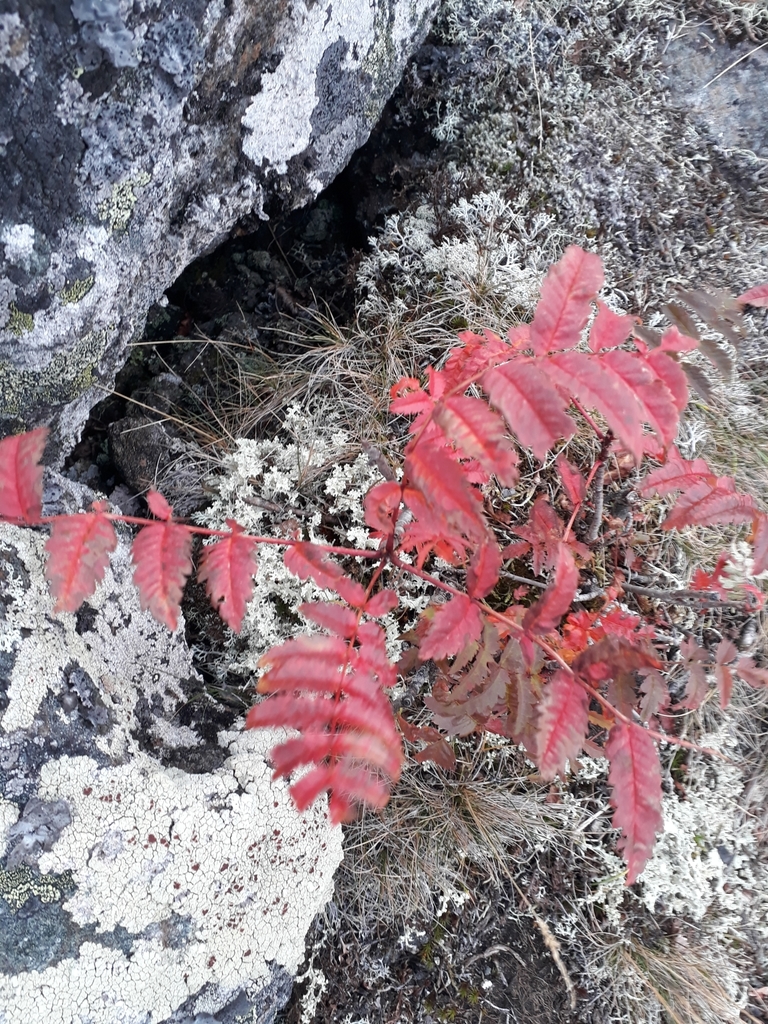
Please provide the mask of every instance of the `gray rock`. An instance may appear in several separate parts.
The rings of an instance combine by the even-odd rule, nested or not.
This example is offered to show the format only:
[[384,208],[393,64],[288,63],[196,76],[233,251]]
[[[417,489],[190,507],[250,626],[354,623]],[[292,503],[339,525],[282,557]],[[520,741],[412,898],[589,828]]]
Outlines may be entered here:
[[[56,615],[42,574],[45,538],[35,530],[0,525],[0,1023],[123,1024],[259,1021],[270,1024],[286,1000],[303,953],[306,930],[332,893],[332,876],[341,858],[340,829],[331,829],[322,806],[300,816],[290,804],[286,784],[271,782],[270,734],[243,732],[241,719],[206,696],[184,640],[183,623],[173,635],[142,610],[132,584],[128,537],[122,535],[102,584],[77,614]],[[53,473],[46,474],[45,514],[77,511],[95,497],[87,489]]]
[[220,243],[238,218],[302,206],[330,182],[368,135],[413,49],[426,34],[437,0],[187,0],[79,0],[29,4],[16,0],[0,0],[0,287],[0,431],[47,422],[56,427],[49,455],[59,461],[74,442],[89,410],[124,360],[126,344],[142,330],[147,311],[190,261]]
[[733,46],[720,42],[706,26],[691,26],[677,33],[675,38],[662,48],[662,60],[671,97],[706,133],[715,144],[728,151],[746,150],[764,159],[768,157],[768,123],[764,114],[768,103],[768,49],[746,40]]

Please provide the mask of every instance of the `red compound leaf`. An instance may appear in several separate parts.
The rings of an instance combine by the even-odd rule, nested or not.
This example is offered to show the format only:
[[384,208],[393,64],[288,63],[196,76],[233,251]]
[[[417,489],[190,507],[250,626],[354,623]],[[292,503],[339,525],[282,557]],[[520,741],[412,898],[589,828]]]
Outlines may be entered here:
[[331,633],[344,638],[351,638],[357,631],[359,619],[357,614],[344,604],[319,601],[300,604],[298,609],[304,617]]
[[762,668],[757,666],[752,658],[745,657],[740,658],[735,667],[735,671],[739,677],[750,686],[756,689],[768,688],[768,669]]
[[[451,350],[442,371],[446,392],[459,388],[469,380],[474,379],[489,367],[503,361],[513,355],[514,349],[494,333],[486,330],[481,336],[470,331],[460,332],[458,336],[462,345]],[[524,343],[521,347],[526,347],[529,331],[529,325],[523,325],[510,331],[509,338],[513,344],[523,336]]]
[[661,773],[657,749],[649,733],[639,725],[617,721],[611,729],[605,752],[610,762],[609,783],[613,788],[611,802],[615,810],[612,826],[623,831],[617,846],[626,860],[628,868],[626,884],[631,885],[636,881],[652,853],[657,833],[663,830],[663,820],[661,810]]
[[227,525],[231,531],[229,535],[203,548],[197,580],[206,584],[206,590],[213,606],[234,632],[239,632],[247,604],[253,594],[253,578],[257,568],[256,557],[256,541],[251,537],[234,520],[228,519]]
[[374,618],[383,616],[394,610],[399,603],[399,598],[395,591],[388,589],[383,589],[369,599],[365,607],[365,612],[369,615]]
[[[420,492],[428,508],[449,527],[457,530],[469,539],[483,540],[488,532],[483,518],[479,496],[467,481],[461,467],[443,451],[422,443],[414,448],[405,459],[405,473],[408,479]],[[438,529],[446,529],[441,521]]]
[[37,523],[42,514],[42,486],[43,468],[40,463],[48,434],[48,428],[39,428],[30,432],[5,438],[0,443],[0,518],[25,523]]
[[152,514],[157,518],[161,520],[168,521],[173,517],[173,511],[171,506],[162,494],[154,490],[150,490],[146,498],[148,506]]
[[479,639],[482,633],[483,617],[477,605],[464,595],[456,595],[446,602],[436,607],[433,616],[426,629],[420,648],[420,657],[424,660],[432,659],[438,660],[455,655],[468,644]]
[[153,523],[141,529],[133,542],[132,557],[134,564],[134,582],[139,591],[141,606],[172,631],[176,630],[184,586],[192,570],[191,554],[192,536],[187,527],[168,521]]
[[339,565],[329,559],[323,546],[305,542],[299,542],[288,547],[284,556],[284,562],[289,571],[303,580],[312,578],[318,586],[335,591],[346,603],[360,608],[366,600],[365,590],[361,585],[347,576]]
[[425,726],[416,726],[409,722],[403,717],[402,712],[398,712],[397,721],[406,740],[412,744],[423,742],[427,745],[424,748],[413,755],[415,761],[422,763],[431,761],[448,772],[456,769],[456,757],[452,747],[445,737],[436,728]]
[[502,554],[495,540],[489,540],[488,542],[477,547],[471,558],[467,576],[467,590],[471,598],[481,599],[488,595],[497,584],[502,563]]
[[299,731],[299,736],[275,747],[272,754],[276,778],[290,774],[299,766],[310,765],[310,771],[291,786],[291,795],[299,810],[305,810],[322,792],[329,791],[329,813],[333,824],[350,818],[358,802],[376,808],[386,805],[391,785],[399,778],[403,757],[402,746],[389,702],[382,688],[395,682],[395,670],[387,659],[384,634],[380,627],[371,622],[360,625],[356,634],[347,639],[328,636],[301,636],[271,649],[259,662],[266,670],[259,683],[259,691],[276,695],[251,709],[246,720],[246,728],[280,726]]
[[399,483],[392,481],[385,481],[374,486],[367,492],[364,502],[364,515],[366,524],[371,528],[373,537],[388,537],[394,529],[394,517],[400,505],[402,497],[402,489]]
[[[621,636],[610,633],[589,646],[574,659],[571,667],[575,673],[591,684],[597,683],[613,678],[620,673],[645,669],[658,669],[662,665],[649,649],[634,642],[626,636]],[[609,628],[610,617],[606,616],[604,620],[605,626]]]
[[610,352],[602,357],[582,352],[564,352],[549,359],[550,377],[567,393],[575,396],[586,408],[598,410],[612,430],[639,463],[644,451],[642,426],[644,419],[643,410],[635,390],[628,380],[640,381],[640,376],[630,377],[630,366],[647,372],[642,378],[646,384],[652,380],[650,373],[635,354],[627,352]]
[[604,283],[602,264],[598,256],[586,252],[577,246],[569,246],[560,261],[551,267],[542,284],[541,295],[530,330],[530,344],[535,354],[543,355],[549,352],[573,347],[577,343],[589,317],[592,301]]
[[105,515],[89,513],[58,518],[53,521],[51,534],[45,546],[49,556],[45,569],[45,575],[49,582],[52,594],[56,600],[54,612],[75,612],[85,600],[93,594],[99,581],[103,579],[110,553],[118,544],[113,524]]
[[686,408],[688,401],[688,378],[683,368],[662,349],[656,349],[649,353],[643,354],[642,358],[651,369],[657,378],[664,384],[671,396],[678,414]]
[[708,695],[709,689],[705,667],[710,661],[708,653],[696,643],[692,637],[682,642],[680,646],[681,655],[688,675],[684,697],[680,705],[690,710],[696,710]]
[[644,722],[648,722],[652,717],[669,707],[671,700],[668,688],[665,679],[658,671],[653,669],[644,671],[644,678],[640,688],[643,696],[640,702],[641,717]]
[[[545,568],[554,566],[558,554],[563,541],[564,524],[551,507],[545,495],[539,495],[535,500],[526,525],[512,527],[512,531],[531,545],[533,558],[533,570],[537,575]],[[505,557],[512,557],[505,553]]]
[[566,760],[573,760],[578,756],[587,733],[589,701],[587,694],[568,672],[558,671],[545,686],[540,706],[536,738],[536,757],[540,773],[545,780],[552,780],[559,772],[563,774]]
[[523,446],[530,448],[538,459],[542,459],[560,438],[570,438],[575,431],[575,423],[565,412],[566,400],[541,368],[530,358],[520,357],[488,371],[483,375],[481,382],[492,403],[502,414],[512,432]]
[[402,377],[390,390],[390,411],[400,415],[414,415],[418,417],[431,414],[435,402],[434,398],[422,389],[420,381],[416,378],[410,377]]
[[738,652],[734,643],[727,639],[722,639],[715,650],[715,677],[721,709],[725,709],[730,702],[733,686],[733,677],[732,672],[727,665],[737,657]]

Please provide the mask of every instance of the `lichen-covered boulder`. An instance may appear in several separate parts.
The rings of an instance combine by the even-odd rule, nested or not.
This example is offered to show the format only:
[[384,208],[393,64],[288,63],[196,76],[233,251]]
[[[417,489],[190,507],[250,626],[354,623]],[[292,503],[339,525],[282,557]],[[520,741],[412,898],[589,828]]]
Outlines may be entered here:
[[367,137],[410,54],[426,34],[437,0],[71,0],[30,3],[0,1],[0,341],[0,431],[46,422],[55,423],[54,458],[72,445],[87,413],[124,359],[126,344],[142,330],[146,312],[189,262],[222,240],[238,218],[302,206],[328,184]]
[[[34,531],[2,525],[0,535],[0,1024],[157,1024],[229,1024],[246,1019],[270,1022],[291,991],[291,979],[303,957],[305,932],[332,892],[332,875],[341,858],[340,829],[331,829],[322,807],[298,816],[283,783],[273,784],[267,759],[270,735],[242,732],[242,721],[207,697],[193,666],[180,629],[173,636],[141,609],[131,582],[130,546],[123,538],[95,595],[78,613],[55,616],[42,573],[45,537]],[[93,497],[86,489],[50,474],[47,511],[75,511]]]

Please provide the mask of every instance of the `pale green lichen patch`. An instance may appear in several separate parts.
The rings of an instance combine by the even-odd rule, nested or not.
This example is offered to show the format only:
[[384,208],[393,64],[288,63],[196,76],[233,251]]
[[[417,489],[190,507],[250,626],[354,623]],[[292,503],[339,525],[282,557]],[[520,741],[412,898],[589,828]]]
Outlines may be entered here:
[[78,302],[92,289],[94,282],[94,277],[91,275],[83,279],[75,281],[60,292],[60,298],[63,304],[73,304]]
[[0,869],[0,897],[7,903],[14,913],[18,912],[30,898],[35,897],[43,904],[58,902],[65,896],[71,894],[74,886],[72,872],[68,870],[58,874],[45,874],[41,875],[24,865],[12,870]]
[[20,311],[14,302],[9,305],[9,317],[7,325],[7,329],[16,336],[20,336],[25,333],[32,331],[34,327],[34,320],[33,315]]
[[26,409],[44,404],[59,404],[72,401],[81,395],[95,382],[95,367],[104,351],[107,340],[107,331],[99,331],[86,334],[72,351],[54,356],[48,366],[41,370],[20,370],[7,363],[0,362],[0,394],[2,398],[2,413],[6,416],[24,416]]
[[98,205],[98,214],[102,221],[106,221],[112,230],[119,232],[126,229],[133,213],[138,198],[135,190],[145,187],[151,181],[151,176],[145,172],[141,172],[133,178],[114,184],[109,198]]

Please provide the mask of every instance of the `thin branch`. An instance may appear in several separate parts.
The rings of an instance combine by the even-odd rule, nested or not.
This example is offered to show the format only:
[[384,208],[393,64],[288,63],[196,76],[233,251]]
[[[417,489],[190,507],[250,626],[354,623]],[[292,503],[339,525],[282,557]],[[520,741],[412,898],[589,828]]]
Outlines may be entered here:
[[721,77],[737,65],[768,45],[768,39],[734,61],[725,68],[705,84],[702,88],[702,90],[706,89]]
[[730,601],[723,601],[709,592],[689,590],[667,591],[624,582],[621,586],[622,590],[641,596],[667,603],[696,600],[706,604],[710,607],[727,607],[744,608],[744,602]]
[[601,462],[595,475],[593,489],[593,495],[594,509],[593,516],[586,539],[588,543],[593,543],[597,538],[602,521],[604,500],[604,489],[605,463]]
[[541,98],[538,80],[536,64],[533,43],[532,27],[529,23],[529,44],[535,92],[537,97],[539,118],[539,130],[538,134],[539,150],[541,153],[543,146],[543,138],[544,134],[543,127],[543,118]]

